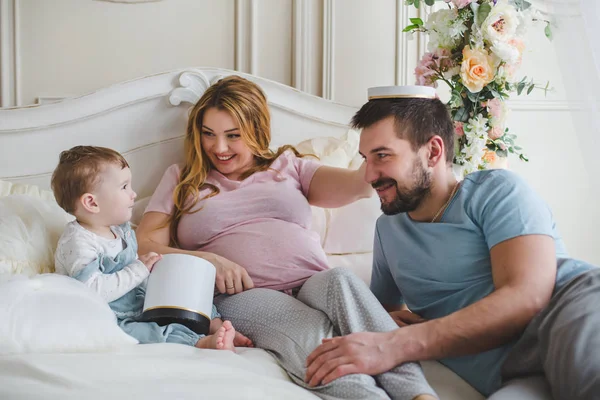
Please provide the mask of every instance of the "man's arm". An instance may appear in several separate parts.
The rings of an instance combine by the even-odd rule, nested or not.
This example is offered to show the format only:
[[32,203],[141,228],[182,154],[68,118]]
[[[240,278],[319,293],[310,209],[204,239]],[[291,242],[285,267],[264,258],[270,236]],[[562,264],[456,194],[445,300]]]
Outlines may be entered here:
[[556,258],[553,238],[545,235],[529,235],[512,238],[496,245],[491,249],[492,269],[495,291],[480,301],[445,317],[383,333],[358,333],[326,340],[307,359],[307,380],[311,385],[326,384],[337,378],[348,374],[363,373],[374,375],[387,371],[392,367],[408,361],[418,361],[477,353],[501,346],[516,337],[536,314],[549,302],[555,284],[556,268]]
[[495,348],[507,343],[517,337],[536,314],[549,303],[554,287],[556,276],[556,258],[553,238],[543,235],[530,235],[513,238],[500,243],[491,249],[492,273],[496,290],[481,300],[448,316],[398,330],[392,341],[399,348],[395,356],[400,362],[434,359],[478,353]]

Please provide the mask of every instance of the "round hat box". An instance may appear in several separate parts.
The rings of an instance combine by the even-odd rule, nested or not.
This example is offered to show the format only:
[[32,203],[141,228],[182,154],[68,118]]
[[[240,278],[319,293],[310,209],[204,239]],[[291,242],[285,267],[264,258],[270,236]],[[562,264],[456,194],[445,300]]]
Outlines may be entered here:
[[173,323],[178,323],[186,326],[198,334],[208,335],[211,319],[216,271],[215,267],[207,261],[201,258],[184,254],[165,254],[154,266],[148,280],[142,318],[145,322],[155,322],[161,326]]

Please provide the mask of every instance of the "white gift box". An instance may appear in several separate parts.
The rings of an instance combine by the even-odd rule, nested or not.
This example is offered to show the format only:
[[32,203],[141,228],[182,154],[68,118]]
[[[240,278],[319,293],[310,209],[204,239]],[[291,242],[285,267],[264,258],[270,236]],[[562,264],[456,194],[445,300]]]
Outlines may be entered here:
[[197,333],[208,335],[211,318],[216,271],[215,267],[209,262],[201,258],[184,254],[166,254],[155,264],[149,277],[143,311],[142,320],[155,322],[162,326],[172,323],[178,323],[186,326]]

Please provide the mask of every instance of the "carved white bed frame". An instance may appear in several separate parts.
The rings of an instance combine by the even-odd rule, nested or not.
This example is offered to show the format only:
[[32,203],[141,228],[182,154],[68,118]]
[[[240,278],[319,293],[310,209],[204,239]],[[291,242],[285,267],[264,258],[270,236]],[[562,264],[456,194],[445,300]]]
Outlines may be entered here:
[[[285,144],[296,144],[309,138],[329,136],[339,137],[348,131],[348,123],[357,109],[304,93],[287,86],[258,77],[228,70],[211,68],[198,68],[166,72],[114,85],[84,96],[66,99],[58,103],[0,110],[0,179],[23,184],[37,185],[43,189],[49,189],[51,175],[61,151],[82,144],[111,147],[124,154],[130,164],[134,178],[134,186],[140,199],[151,195],[167,167],[174,163],[183,161],[183,143],[188,111],[210,84],[222,77],[234,74],[244,77],[259,84],[267,95],[272,117],[272,148]],[[435,362],[425,362],[424,368],[430,382],[440,391],[441,398],[479,400],[480,396],[463,381],[446,368]]]
[[166,168],[171,164],[182,161],[183,140],[188,111],[210,84],[225,76],[234,74],[242,76],[259,84],[267,94],[272,116],[272,146],[297,143],[303,140],[319,136],[340,136],[348,130],[348,123],[356,109],[301,92],[284,85],[254,76],[227,70],[211,68],[199,68],[166,72],[114,85],[80,97],[66,99],[57,103],[13,109],[0,109],[0,179],[48,188],[51,174],[58,161],[60,151],[82,144],[111,147],[123,153],[130,163],[139,199],[151,195]]

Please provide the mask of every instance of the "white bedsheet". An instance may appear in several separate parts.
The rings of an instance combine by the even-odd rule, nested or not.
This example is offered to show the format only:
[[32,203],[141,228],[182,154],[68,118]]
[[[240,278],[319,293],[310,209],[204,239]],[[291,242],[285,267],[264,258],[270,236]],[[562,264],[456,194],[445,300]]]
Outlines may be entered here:
[[[237,355],[229,351],[202,350],[175,344],[133,345],[112,353],[45,354],[30,354],[0,357],[0,399],[14,400],[35,399],[61,400],[76,399],[130,399],[134,400],[197,399],[279,399],[290,400],[317,399],[311,393],[293,384],[271,356],[259,349],[238,349]],[[479,400],[484,399],[475,390],[439,363],[424,363],[424,368],[430,381],[443,400]]]

